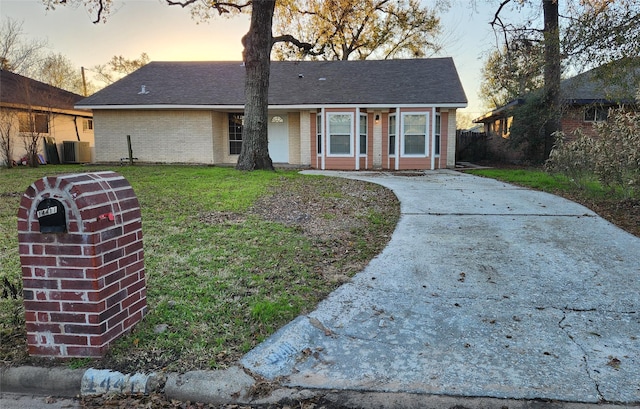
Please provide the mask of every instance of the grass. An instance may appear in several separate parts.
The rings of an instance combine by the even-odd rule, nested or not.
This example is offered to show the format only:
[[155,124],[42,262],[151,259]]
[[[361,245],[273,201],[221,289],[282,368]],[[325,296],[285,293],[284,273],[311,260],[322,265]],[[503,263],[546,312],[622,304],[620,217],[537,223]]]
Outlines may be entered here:
[[472,174],[496,179],[522,186],[547,192],[561,196],[579,203],[589,208],[607,220],[634,235],[640,237],[640,197],[631,197],[622,189],[602,186],[595,178],[587,183],[579,186],[565,176],[557,174],[551,174],[539,169],[516,169],[512,168],[504,169],[497,168],[495,169],[480,169],[465,171]]
[[[103,360],[70,360],[67,365],[103,367],[124,371],[213,369],[226,367],[293,318],[310,310],[339,284],[321,275],[318,267],[326,256],[320,246],[294,226],[267,220],[249,211],[259,199],[272,194],[273,189],[295,181],[302,186],[321,186],[325,196],[347,201],[358,199],[344,197],[339,188],[342,179],[334,185],[291,171],[265,172],[239,172],[231,168],[172,166],[113,167],[129,181],[137,195],[142,209],[146,276],[149,313],[133,332],[114,343]],[[0,276],[20,291],[21,283],[16,231],[17,211],[21,195],[32,182],[46,175],[105,170],[101,167],[61,166],[50,165],[34,169],[20,168],[0,171]],[[6,365],[43,363],[26,355],[25,334],[21,294],[16,298],[0,297],[0,361]],[[366,227],[351,233],[367,237],[384,237],[391,234],[398,215],[370,210],[360,216]],[[370,245],[354,241],[358,250],[351,257],[369,261],[385,245],[382,241]],[[206,216],[212,214],[236,214],[238,218],[212,223]],[[349,261],[337,264],[349,266]]]
[[580,189],[565,176],[558,174],[553,174],[540,169],[533,168],[525,169],[497,169],[479,169],[466,171],[466,173],[492,178],[542,191],[558,194],[564,193],[573,195],[578,194],[586,195],[587,197],[598,198],[610,193],[595,180],[587,184],[586,189]]

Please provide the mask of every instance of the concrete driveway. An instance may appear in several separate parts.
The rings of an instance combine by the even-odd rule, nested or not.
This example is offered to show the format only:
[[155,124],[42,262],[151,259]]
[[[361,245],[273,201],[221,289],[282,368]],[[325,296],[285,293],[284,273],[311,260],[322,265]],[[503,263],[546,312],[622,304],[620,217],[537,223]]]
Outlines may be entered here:
[[369,181],[391,188],[401,201],[402,216],[388,246],[361,272],[330,295],[313,313],[297,318],[244,357],[242,365],[269,379],[283,377],[285,386],[522,399],[549,399],[578,402],[640,402],[640,240],[604,220],[586,208],[563,198],[453,171],[433,171],[421,176],[359,172],[312,172]]

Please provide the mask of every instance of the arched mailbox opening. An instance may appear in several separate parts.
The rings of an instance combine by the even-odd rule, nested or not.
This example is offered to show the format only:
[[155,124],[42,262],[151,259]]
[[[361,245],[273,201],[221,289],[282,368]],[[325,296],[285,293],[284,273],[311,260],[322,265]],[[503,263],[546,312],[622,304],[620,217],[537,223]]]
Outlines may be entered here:
[[46,198],[37,205],[36,214],[40,228],[40,233],[62,233],[66,232],[66,210],[60,201],[52,198]]

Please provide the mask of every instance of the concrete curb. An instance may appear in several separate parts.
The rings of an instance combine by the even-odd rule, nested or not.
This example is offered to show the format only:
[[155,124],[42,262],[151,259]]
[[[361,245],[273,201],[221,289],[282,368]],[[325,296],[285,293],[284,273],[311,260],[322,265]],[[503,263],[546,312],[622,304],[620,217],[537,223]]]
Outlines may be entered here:
[[45,368],[25,366],[20,367],[0,368],[0,391],[8,393],[43,395],[53,395],[63,397],[68,397],[98,395],[110,393],[148,393],[159,389],[158,375],[154,374],[138,374],[126,375],[116,371],[107,370],[87,369],[71,369],[60,367]]
[[22,366],[20,367],[0,368],[0,391],[5,392],[24,394],[47,395],[52,395],[68,397],[73,397],[78,395],[81,389],[81,383],[85,370],[81,368],[77,370],[57,367],[49,368],[45,368]]
[[[382,409],[428,408],[439,409],[462,408],[469,409],[502,409],[506,407],[513,409],[548,408],[561,409],[620,409],[637,405],[596,404],[549,401],[504,399],[481,397],[447,396],[406,393],[388,393],[346,390],[302,389],[282,387],[272,383],[263,384],[249,375],[239,366],[219,371],[193,371],[182,374],[173,373],[167,374],[164,394],[171,399],[220,405],[229,404],[254,405],[286,405],[308,399],[320,398],[327,407],[346,408],[369,408],[374,407]],[[0,391],[4,393],[47,396],[71,397],[111,393],[148,393],[161,391],[161,376],[156,374],[138,374],[126,375],[110,370],[24,367],[0,368]]]

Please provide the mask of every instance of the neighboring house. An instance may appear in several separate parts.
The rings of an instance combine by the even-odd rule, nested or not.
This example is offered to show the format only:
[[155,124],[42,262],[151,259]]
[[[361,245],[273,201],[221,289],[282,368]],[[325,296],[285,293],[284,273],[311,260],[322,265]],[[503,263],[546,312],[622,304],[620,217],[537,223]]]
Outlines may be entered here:
[[25,143],[29,143],[33,139],[38,141],[37,149],[41,158],[51,163],[68,162],[90,162],[92,158],[91,150],[94,144],[93,116],[90,110],[74,108],[74,104],[83,99],[84,97],[8,71],[0,70],[0,130],[3,138],[10,137],[13,148],[12,159],[17,162],[26,155]]
[[[435,169],[455,166],[456,109],[466,107],[467,101],[452,58],[404,60],[271,62],[268,135],[270,155],[274,163],[325,169]],[[96,135],[96,159],[100,162],[115,162],[128,156],[127,135],[131,141],[133,156],[144,162],[224,164],[236,164],[242,143],[245,69],[241,62],[152,62],[117,82],[76,104],[76,108],[93,109]]]
[[[600,121],[606,121],[609,109],[623,105],[633,108],[638,106],[634,96],[640,85],[640,68],[637,64],[632,69],[627,65],[620,65],[620,69],[611,65],[584,72],[561,82],[561,101],[562,105],[561,120],[561,129],[570,138],[578,128],[588,135],[594,135],[593,123]],[[497,108],[474,120],[474,122],[484,124],[485,132],[489,135],[508,138],[513,120],[513,108],[524,104],[525,100],[521,98],[514,100],[503,106]],[[610,82],[611,77],[614,81]]]

